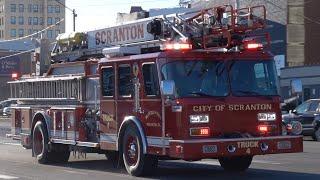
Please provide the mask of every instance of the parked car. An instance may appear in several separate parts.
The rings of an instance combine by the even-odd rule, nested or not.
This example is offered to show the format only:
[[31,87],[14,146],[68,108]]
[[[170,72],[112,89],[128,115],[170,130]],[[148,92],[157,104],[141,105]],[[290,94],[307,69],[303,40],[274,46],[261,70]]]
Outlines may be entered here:
[[0,104],[0,112],[2,112],[2,115],[6,116],[10,115],[11,110],[10,106],[11,108],[11,105],[15,104],[18,102],[15,100],[4,100],[6,101],[1,101]]
[[302,126],[302,135],[307,136],[312,136],[313,140],[320,141],[320,99],[311,99],[309,100],[304,102],[288,113],[282,115],[282,119],[283,123],[290,126],[294,122],[300,122]]

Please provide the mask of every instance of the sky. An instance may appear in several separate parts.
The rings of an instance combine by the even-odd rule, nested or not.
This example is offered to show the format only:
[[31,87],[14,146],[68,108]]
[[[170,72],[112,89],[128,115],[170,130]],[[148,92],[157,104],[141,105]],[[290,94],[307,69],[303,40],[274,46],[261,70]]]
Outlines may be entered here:
[[[131,6],[141,6],[145,10],[152,8],[157,8],[178,7],[179,0],[66,0],[66,6],[72,9],[75,9],[78,16],[76,19],[76,31],[79,32],[88,31],[107,27],[115,24],[116,18],[117,13],[120,12],[129,13]],[[73,28],[72,12],[66,8],[66,32],[72,32]]]

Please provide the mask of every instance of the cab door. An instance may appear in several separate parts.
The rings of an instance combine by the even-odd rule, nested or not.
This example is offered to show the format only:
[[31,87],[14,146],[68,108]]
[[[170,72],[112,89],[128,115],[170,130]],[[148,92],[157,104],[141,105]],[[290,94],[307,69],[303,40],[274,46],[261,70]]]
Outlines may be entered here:
[[115,90],[115,69],[114,67],[115,65],[111,63],[101,67],[101,87],[100,114],[100,143],[101,149],[112,150],[116,150],[117,129],[116,114],[116,102],[115,97],[116,99]]
[[140,84],[141,92],[141,100],[140,100],[142,116],[141,118],[145,126],[148,146],[154,147],[152,149],[156,151],[160,150],[156,148],[162,148],[165,146],[162,140],[164,133],[162,118],[162,106],[160,92],[159,80],[157,67],[155,61],[152,60],[141,63],[141,71],[142,69],[141,75],[142,79]]

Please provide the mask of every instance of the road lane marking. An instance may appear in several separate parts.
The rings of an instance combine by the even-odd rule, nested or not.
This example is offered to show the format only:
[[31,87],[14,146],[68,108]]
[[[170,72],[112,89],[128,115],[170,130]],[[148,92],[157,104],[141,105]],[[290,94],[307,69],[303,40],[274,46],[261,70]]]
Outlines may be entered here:
[[89,174],[87,173],[85,173],[76,171],[66,170],[62,170],[62,171],[73,174],[87,175]]
[[[259,160],[253,160],[252,163],[266,164],[275,165],[280,165],[284,163],[275,162],[273,161]],[[198,161],[197,163],[203,164],[214,165],[220,166],[220,163],[218,161],[212,160],[210,161]]]
[[20,143],[16,143],[4,142],[0,142],[0,144],[5,145],[19,146],[21,146],[21,144]]
[[251,162],[255,163],[266,164],[279,165],[284,164],[282,163],[272,161],[260,160],[254,160]]
[[6,179],[4,180],[10,179],[8,180],[13,179],[18,179],[18,177],[11,176],[5,175],[0,174],[0,179]]

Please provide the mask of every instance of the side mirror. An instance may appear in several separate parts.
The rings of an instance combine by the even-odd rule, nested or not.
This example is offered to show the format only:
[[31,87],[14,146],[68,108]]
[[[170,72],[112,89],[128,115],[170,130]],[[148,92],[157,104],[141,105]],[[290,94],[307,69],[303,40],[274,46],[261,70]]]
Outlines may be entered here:
[[294,108],[292,111],[293,114],[296,114],[297,112],[296,108],[295,110]]
[[160,84],[161,90],[161,92],[163,96],[175,96],[175,90],[176,92],[175,83],[173,80],[164,80],[162,81],[161,82],[161,86]]

